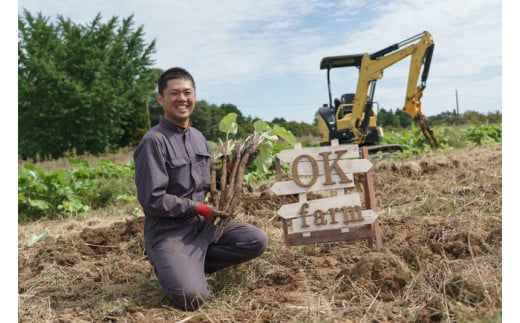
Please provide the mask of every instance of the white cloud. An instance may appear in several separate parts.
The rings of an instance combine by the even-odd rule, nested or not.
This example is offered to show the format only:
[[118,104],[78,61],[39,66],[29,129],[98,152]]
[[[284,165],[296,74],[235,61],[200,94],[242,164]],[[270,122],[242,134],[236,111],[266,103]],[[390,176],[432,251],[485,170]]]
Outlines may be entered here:
[[[199,97],[214,99],[210,103],[238,102],[240,98],[247,97],[250,103],[261,102],[270,105],[307,102],[316,105],[321,104],[326,96],[325,72],[318,69],[322,57],[375,51],[426,30],[431,31],[436,45],[427,88],[423,100],[429,100],[435,108],[425,114],[439,114],[446,104],[440,98],[453,94],[456,89],[470,97],[485,93],[495,100],[492,104],[474,104],[485,113],[489,105],[500,106],[501,75],[490,75],[487,80],[480,80],[481,76],[493,70],[498,74],[501,64],[501,4],[500,0],[456,1],[441,0],[433,2],[424,0],[404,1],[292,1],[288,0],[244,1],[227,0],[218,2],[203,0],[188,2],[166,2],[152,3],[134,0],[93,1],[85,2],[50,0],[24,0],[19,2],[19,8],[26,6],[32,12],[41,11],[44,15],[54,17],[59,13],[79,23],[91,21],[99,11],[105,20],[113,16],[126,17],[132,14],[137,25],[142,25],[149,40],[156,39],[158,52],[154,56],[157,67],[166,68],[174,65],[187,67],[194,75],[198,83]],[[390,68],[376,90],[377,99],[387,105],[400,105],[404,98],[404,91],[398,88],[406,80],[408,66],[403,63]],[[258,97],[258,86],[266,86],[294,93],[291,83],[299,84],[302,94],[291,98],[278,96]],[[257,109],[259,117],[270,120],[285,109],[263,114],[267,109]],[[297,117],[293,112],[281,116],[289,120]]]

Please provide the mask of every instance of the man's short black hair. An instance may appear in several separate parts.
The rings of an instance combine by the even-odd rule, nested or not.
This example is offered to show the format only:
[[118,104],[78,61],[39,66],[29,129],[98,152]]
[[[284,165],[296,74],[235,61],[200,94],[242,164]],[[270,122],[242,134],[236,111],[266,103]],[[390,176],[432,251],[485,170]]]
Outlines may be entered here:
[[163,72],[160,76],[158,82],[158,91],[162,96],[163,92],[163,91],[166,87],[168,81],[172,79],[185,79],[190,80],[192,84],[194,89],[195,89],[195,82],[192,76],[186,69],[179,67],[173,67]]

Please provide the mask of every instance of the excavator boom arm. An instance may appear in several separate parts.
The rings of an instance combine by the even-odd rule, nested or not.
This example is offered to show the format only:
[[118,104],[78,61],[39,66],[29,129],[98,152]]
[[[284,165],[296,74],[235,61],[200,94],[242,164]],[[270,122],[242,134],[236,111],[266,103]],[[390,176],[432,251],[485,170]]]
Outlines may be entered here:
[[[426,38],[416,45],[416,50],[412,55],[410,65],[405,104],[403,110],[413,118],[418,114],[422,113],[421,102],[422,95],[424,88],[425,88],[434,47],[433,41],[430,36],[430,41]],[[422,76],[419,85],[418,82],[419,76],[421,69],[422,66],[423,68]]]
[[[421,102],[422,92],[425,87],[425,83],[427,78],[433,50],[433,37],[426,31],[402,42],[388,47],[370,55],[367,53],[363,55],[359,68],[359,74],[355,98],[353,104],[351,129],[356,129],[360,127],[367,100],[369,90],[371,83],[382,78],[383,71],[387,68],[409,56],[411,56],[406,95],[405,100],[404,111],[412,117],[421,112]],[[422,66],[424,65],[423,74],[421,79],[421,83],[417,85]],[[418,41],[415,44],[409,44],[414,41]]]

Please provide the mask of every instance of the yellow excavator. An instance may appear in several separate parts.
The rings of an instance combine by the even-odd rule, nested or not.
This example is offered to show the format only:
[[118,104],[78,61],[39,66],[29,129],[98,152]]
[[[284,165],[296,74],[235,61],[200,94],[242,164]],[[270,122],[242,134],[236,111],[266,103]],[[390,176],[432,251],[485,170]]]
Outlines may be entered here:
[[[424,135],[432,149],[438,148],[438,142],[429,126],[427,118],[422,113],[421,100],[428,75],[434,47],[433,38],[429,32],[425,31],[398,43],[394,44],[371,54],[367,53],[361,54],[326,57],[321,60],[320,69],[327,69],[329,104],[324,104],[318,111],[317,120],[321,146],[331,145],[331,140],[336,139],[342,144],[356,144],[360,146],[367,146],[370,154],[376,154],[380,151],[385,154],[389,154],[403,150],[399,144],[382,144],[383,134],[382,128],[378,126],[377,113],[374,108],[374,97],[376,82],[383,77],[383,70],[407,57],[411,56],[407,88],[403,111],[411,116]],[[357,67],[359,74],[355,93],[346,93],[332,101],[330,70],[343,67]],[[420,73],[422,77],[418,85]]]

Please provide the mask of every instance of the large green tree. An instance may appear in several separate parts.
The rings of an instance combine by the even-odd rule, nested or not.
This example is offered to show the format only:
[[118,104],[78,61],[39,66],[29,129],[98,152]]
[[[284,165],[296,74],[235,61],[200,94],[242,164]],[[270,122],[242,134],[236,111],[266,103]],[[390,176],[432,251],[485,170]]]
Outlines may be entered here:
[[113,17],[103,24],[100,13],[89,23],[82,25],[60,16],[53,22],[40,14],[34,15],[25,9],[18,19],[18,112],[19,132],[18,152],[22,159],[44,159],[61,157],[69,153],[83,154],[88,153],[97,154],[136,143],[150,124],[146,107],[147,100],[156,87],[157,70],[152,69],[152,55],[155,51],[155,40],[148,44],[144,40],[143,27],[134,28],[133,16],[122,19]]

